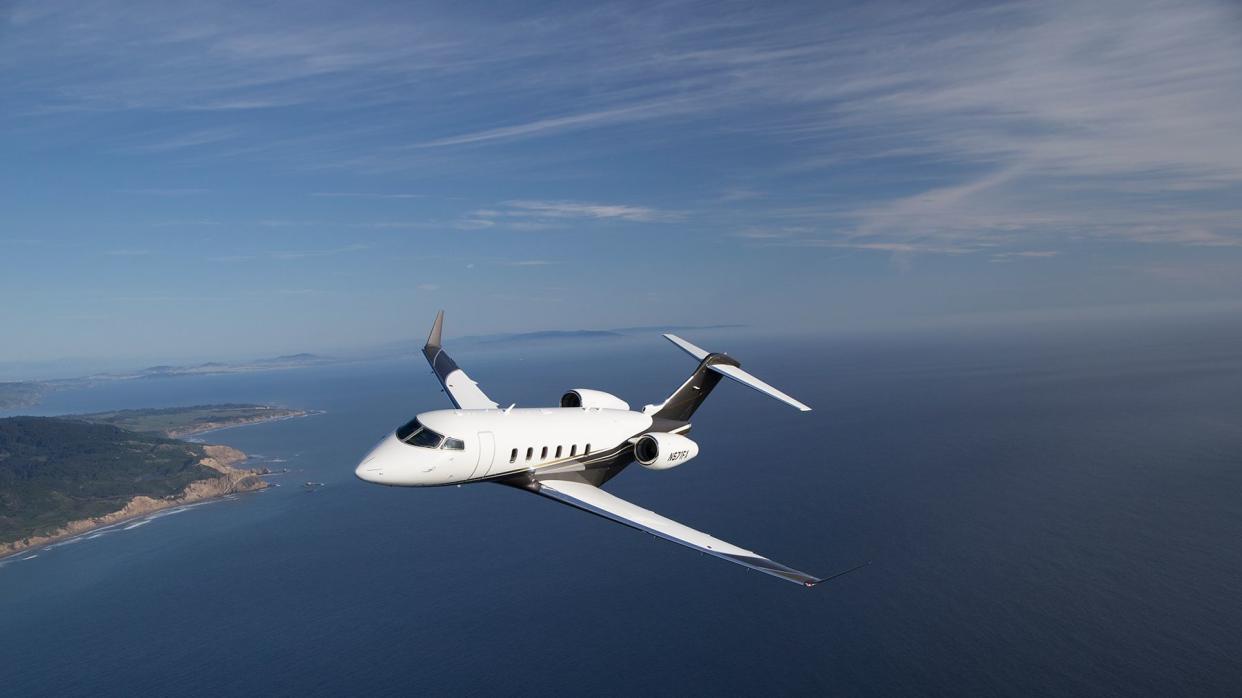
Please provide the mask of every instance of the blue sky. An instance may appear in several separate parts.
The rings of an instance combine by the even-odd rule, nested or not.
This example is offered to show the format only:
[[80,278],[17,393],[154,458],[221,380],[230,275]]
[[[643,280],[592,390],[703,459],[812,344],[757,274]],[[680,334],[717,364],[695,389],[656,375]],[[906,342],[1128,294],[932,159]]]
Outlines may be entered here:
[[814,331],[897,327],[1120,307],[1226,305],[1242,298],[1242,11],[1232,2],[1138,2],[981,4],[557,3],[117,3],[45,1],[6,3],[0,31],[3,222],[0,232],[0,362],[65,357],[232,357],[359,346],[421,336],[436,307],[449,309],[452,333],[721,322]]

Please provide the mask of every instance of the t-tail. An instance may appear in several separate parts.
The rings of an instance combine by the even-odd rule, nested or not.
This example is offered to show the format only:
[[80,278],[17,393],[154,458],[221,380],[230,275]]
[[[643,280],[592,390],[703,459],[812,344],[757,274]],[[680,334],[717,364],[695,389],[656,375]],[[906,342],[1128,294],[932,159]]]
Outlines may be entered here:
[[811,411],[810,407],[741,369],[739,362],[726,354],[709,352],[675,335],[665,334],[665,338],[701,362],[690,378],[661,404],[647,406],[643,412],[654,417],[687,422],[722,378],[726,377],[803,411]]

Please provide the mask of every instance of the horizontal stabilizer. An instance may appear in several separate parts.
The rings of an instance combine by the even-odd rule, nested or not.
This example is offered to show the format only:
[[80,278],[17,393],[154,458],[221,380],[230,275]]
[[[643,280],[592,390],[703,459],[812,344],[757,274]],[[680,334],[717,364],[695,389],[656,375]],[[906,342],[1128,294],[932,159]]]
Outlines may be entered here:
[[709,355],[709,352],[673,334],[664,334],[663,336],[671,342],[696,359],[701,361]]
[[787,404],[801,411],[811,411],[810,407],[752,375],[741,368],[737,361],[726,355],[709,352],[673,334],[663,334],[665,338],[701,362],[699,370],[681,389],[657,409],[663,409],[670,405],[678,405],[692,400],[693,406],[682,416],[673,417],[688,420],[689,416],[715,384],[716,378],[706,382],[700,374],[706,369],[718,375],[726,377]]
[[714,364],[707,367],[711,370],[796,408],[801,411],[811,411],[810,407],[768,384],[736,366],[725,364]]

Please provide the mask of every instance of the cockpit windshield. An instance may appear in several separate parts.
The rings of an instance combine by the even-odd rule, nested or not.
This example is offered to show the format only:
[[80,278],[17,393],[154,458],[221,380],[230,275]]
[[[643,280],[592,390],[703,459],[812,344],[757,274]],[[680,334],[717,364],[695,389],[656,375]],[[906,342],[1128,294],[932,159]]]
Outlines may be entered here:
[[396,436],[400,441],[414,446],[433,449],[439,446],[444,437],[440,434],[421,425],[416,418],[396,429]]

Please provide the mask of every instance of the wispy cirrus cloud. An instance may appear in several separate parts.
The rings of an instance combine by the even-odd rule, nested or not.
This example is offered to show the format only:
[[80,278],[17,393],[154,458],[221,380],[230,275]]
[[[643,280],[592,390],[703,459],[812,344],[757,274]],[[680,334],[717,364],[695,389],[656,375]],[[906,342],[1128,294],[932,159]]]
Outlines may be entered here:
[[[644,14],[606,5],[520,13],[500,19],[450,17],[426,8],[374,5],[291,15],[282,8],[242,3],[205,7],[149,2],[119,12],[110,3],[48,1],[13,5],[0,63],[21,68],[6,97],[14,107],[7,121],[36,132],[48,114],[59,135],[74,115],[93,124],[100,113],[145,117],[176,112],[177,127],[130,132],[117,139],[128,149],[151,157],[221,155],[317,167],[416,170],[431,163],[468,171],[481,163],[523,168],[536,159],[529,151],[505,161],[491,155],[528,145],[565,146],[591,136],[588,148],[562,148],[543,165],[549,178],[568,177],[556,167],[580,158],[697,143],[711,166],[698,169],[726,202],[755,214],[725,230],[811,228],[816,232],[785,237],[835,240],[839,244],[981,250],[999,244],[1038,249],[1080,237],[1122,242],[1230,246],[1242,238],[1232,202],[1242,199],[1242,17],[1232,4],[1200,1],[1002,3],[976,6],[723,6],[708,14],[692,3],[672,3]],[[687,217],[635,206],[515,198],[489,215],[479,211],[445,225],[461,229],[552,229],[569,221],[672,222]],[[832,185],[864,167],[876,185],[835,196]],[[323,198],[403,199],[420,195],[342,190],[311,194]],[[807,213],[790,213],[792,198]]]
[[247,263],[265,260],[290,261],[331,257],[339,255],[364,252],[372,248],[367,244],[353,244],[344,246],[328,248],[302,249],[228,254],[211,256],[206,258],[210,262],[231,264],[238,263]]
[[181,150],[221,144],[237,138],[241,133],[237,128],[207,128],[173,135],[157,136],[142,133],[143,142],[128,146],[126,149],[139,152],[156,153]]
[[657,100],[602,110],[571,114],[429,140],[414,144],[418,148],[438,148],[517,139],[564,132],[663,117],[695,110],[695,102],[689,99],[679,99]]

